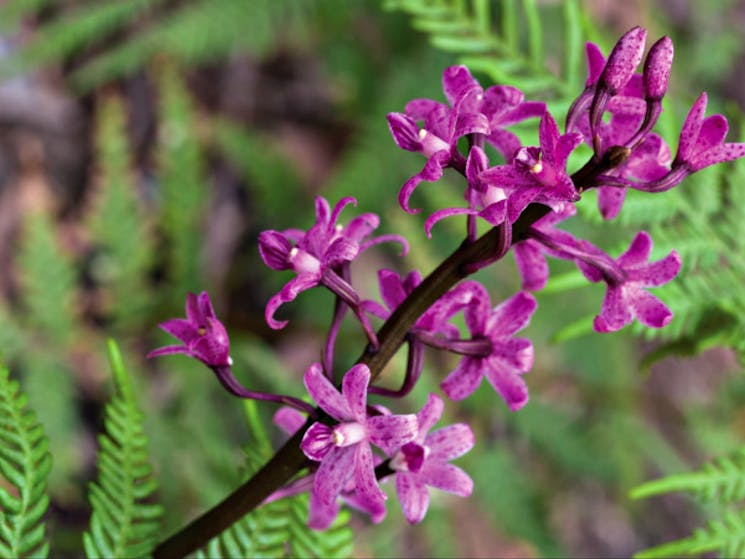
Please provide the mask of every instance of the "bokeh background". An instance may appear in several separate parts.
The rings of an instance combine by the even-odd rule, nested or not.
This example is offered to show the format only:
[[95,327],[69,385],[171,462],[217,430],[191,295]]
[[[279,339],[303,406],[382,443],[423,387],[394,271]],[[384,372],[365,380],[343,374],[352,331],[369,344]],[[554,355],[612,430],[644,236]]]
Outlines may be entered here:
[[[84,489],[95,474],[96,435],[102,427],[102,409],[112,392],[104,340],[114,336],[136,381],[166,515],[163,533],[170,533],[227,495],[245,475],[244,449],[253,442],[242,405],[224,393],[206,369],[180,355],[146,363],[146,352],[169,341],[155,327],[160,320],[182,315],[185,292],[207,290],[231,336],[236,375],[246,386],[300,395],[302,372],[318,356],[331,313],[331,295],[309,291],[281,311],[291,324],[280,332],[270,330],[262,319],[265,302],[289,277],[264,268],[255,241],[261,230],[308,226],[313,220],[313,196],[356,196],[359,210],[381,214],[381,232],[405,234],[413,248],[405,260],[385,248],[365,255],[354,269],[355,284],[369,297],[377,297],[376,269],[430,270],[459,244],[464,226],[455,219],[437,225],[433,241],[423,237],[423,217],[405,215],[395,202],[399,186],[424,163],[418,155],[400,151],[390,139],[384,116],[416,96],[441,99],[440,76],[444,67],[470,60],[483,86],[498,81],[524,89],[529,98],[547,100],[558,121],[584,82],[583,40],[597,41],[605,51],[632,25],[645,25],[651,38],[671,34],[677,51],[662,132],[673,148],[686,110],[701,90],[709,92],[711,109],[726,113],[737,137],[745,100],[745,3],[725,0],[586,1],[171,0],[5,0],[0,15],[0,356],[21,383],[49,436],[54,460],[48,521],[55,555],[75,554],[90,513]],[[354,556],[399,557],[453,557],[621,556],[689,533],[713,512],[680,495],[632,502],[628,491],[649,478],[692,469],[743,444],[745,387],[737,355],[744,336],[738,312],[745,307],[737,288],[744,235],[714,230],[714,223],[743,221],[731,183],[745,176],[740,165],[722,171],[708,171],[650,203],[633,196],[620,223],[601,224],[591,194],[570,228],[617,255],[640,227],[660,234],[658,255],[680,245],[694,281],[666,291],[678,316],[669,334],[643,337],[640,329],[594,336],[588,328],[602,298],[602,286],[584,286],[566,263],[551,264],[558,281],[537,296],[540,306],[527,333],[533,340],[538,361],[528,377],[531,404],[513,415],[487,384],[465,403],[447,405],[446,419],[471,423],[478,446],[458,462],[475,480],[475,493],[468,501],[437,494],[423,525],[407,527],[392,497],[387,519],[378,527],[353,514]],[[418,410],[455,360],[432,352],[418,390],[396,410]],[[413,200],[427,211],[460,201],[458,176],[450,175],[438,186],[422,185]],[[478,274],[497,302],[520,287],[511,258]],[[364,344],[358,328],[349,321],[337,345],[340,370],[354,361]],[[462,26],[455,40],[429,21],[436,13]],[[275,445],[283,435],[270,425],[272,406],[259,410]],[[525,141],[535,144],[537,121],[519,128]],[[403,371],[403,356],[385,373],[393,384]],[[488,9],[488,25],[474,25],[476,9]]]

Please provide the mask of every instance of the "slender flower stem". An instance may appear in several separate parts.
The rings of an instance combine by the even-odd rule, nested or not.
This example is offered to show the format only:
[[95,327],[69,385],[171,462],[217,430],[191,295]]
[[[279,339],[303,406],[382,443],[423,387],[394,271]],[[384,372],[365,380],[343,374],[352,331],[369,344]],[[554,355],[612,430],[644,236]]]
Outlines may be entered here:
[[[291,480],[309,462],[299,447],[306,428],[313,422],[310,418],[305,427],[301,429],[252,477],[221,502],[157,546],[153,552],[154,559],[177,558],[182,557],[202,547],[241,518],[259,506],[268,496]],[[469,270],[479,263],[503,252],[503,232],[496,226],[474,242],[465,242],[432,272],[396,309],[377,333],[378,347],[369,345],[357,362],[367,364],[371,371],[371,380],[375,379],[404,342],[408,332],[420,316],[437,300],[462,279],[469,275]],[[550,211],[548,207],[532,203],[512,226],[512,241],[524,239],[531,225]],[[316,412],[322,417],[321,409]]]

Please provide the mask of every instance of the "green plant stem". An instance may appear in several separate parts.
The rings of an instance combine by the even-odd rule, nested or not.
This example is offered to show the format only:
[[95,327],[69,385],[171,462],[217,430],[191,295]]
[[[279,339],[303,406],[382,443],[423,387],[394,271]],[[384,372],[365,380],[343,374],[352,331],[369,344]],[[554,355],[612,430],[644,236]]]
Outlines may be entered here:
[[[211,539],[258,506],[266,497],[286,483],[306,465],[307,459],[299,448],[305,429],[300,429],[274,456],[263,468],[220,503],[157,546],[152,554],[155,559],[181,557],[202,547]],[[501,227],[495,227],[472,243],[465,242],[434,270],[407,298],[393,313],[378,332],[379,347],[376,352],[368,346],[357,362],[369,365],[373,381],[404,342],[406,334],[420,316],[437,300],[485,260],[489,260],[500,249]],[[548,207],[533,203],[512,226],[512,242],[525,238],[525,233],[533,223],[549,212]]]

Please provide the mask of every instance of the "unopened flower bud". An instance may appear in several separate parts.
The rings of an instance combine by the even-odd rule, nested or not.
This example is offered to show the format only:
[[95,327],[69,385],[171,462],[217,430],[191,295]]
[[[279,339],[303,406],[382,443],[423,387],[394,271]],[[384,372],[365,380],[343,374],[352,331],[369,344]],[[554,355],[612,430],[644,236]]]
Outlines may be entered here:
[[655,43],[651,48],[645,61],[643,76],[644,95],[647,100],[660,100],[665,94],[667,89],[671,65],[673,60],[674,50],[672,41],[668,36],[664,36]]
[[614,95],[624,87],[641,61],[644,51],[646,36],[646,30],[638,26],[633,28],[621,37],[614,47],[608,58],[607,62],[599,81],[599,86]]

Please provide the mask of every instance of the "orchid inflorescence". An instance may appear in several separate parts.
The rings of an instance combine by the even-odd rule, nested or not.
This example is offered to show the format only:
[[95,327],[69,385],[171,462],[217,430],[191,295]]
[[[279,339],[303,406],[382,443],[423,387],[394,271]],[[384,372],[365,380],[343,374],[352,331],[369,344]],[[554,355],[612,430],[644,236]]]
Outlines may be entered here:
[[[466,240],[450,258],[424,280],[416,269],[403,276],[387,268],[377,272],[382,302],[365,299],[353,285],[350,266],[359,254],[378,243],[392,241],[409,250],[405,239],[397,235],[371,236],[380,219],[369,212],[340,225],[341,213],[355,198],[345,197],[332,209],[323,197],[316,198],[316,223],[308,230],[266,231],[259,236],[259,251],[265,264],[275,270],[292,270],[296,275],[266,305],[266,321],[272,329],[281,329],[288,323],[274,318],[278,308],[308,289],[323,287],[335,294],[335,307],[320,362],[309,365],[303,381],[317,408],[296,397],[248,391],[233,377],[226,330],[216,317],[207,293],[187,296],[186,319],[169,320],[160,326],[184,344],[157,349],[150,356],[184,352],[208,365],[231,394],[283,404],[274,421],[288,433],[303,433],[300,447],[307,458],[308,474],[276,490],[265,502],[303,491],[311,491],[309,523],[315,529],[327,529],[338,513],[340,500],[365,512],[377,523],[384,517],[386,495],[378,481],[392,476],[407,521],[417,524],[425,515],[429,500],[428,486],[462,496],[471,494],[473,483],[466,473],[449,462],[472,449],[475,437],[466,423],[454,424],[431,431],[443,413],[444,401],[433,393],[419,413],[398,415],[381,406],[368,404],[368,396],[401,397],[410,392],[422,373],[424,347],[436,348],[462,356],[459,364],[440,383],[443,394],[453,401],[470,396],[485,378],[514,412],[528,403],[528,387],[523,377],[532,367],[535,353],[530,339],[515,336],[527,326],[538,304],[530,292],[544,288],[549,274],[546,256],[572,261],[590,282],[605,282],[607,291],[593,325],[596,332],[616,332],[636,319],[649,328],[662,328],[673,319],[669,307],[645,289],[669,283],[680,271],[681,259],[675,251],[651,263],[652,238],[644,231],[637,233],[624,253],[615,258],[588,242],[556,227],[576,213],[575,206],[584,191],[597,188],[601,216],[612,220],[621,210],[627,188],[655,193],[668,190],[701,168],[745,156],[744,143],[724,143],[728,123],[722,115],[705,116],[706,93],[697,98],[684,122],[674,159],[664,140],[651,131],[660,115],[673,59],[673,44],[666,36],[650,47],[641,73],[636,73],[645,52],[646,31],[636,26],[619,40],[606,60],[596,44],[586,44],[588,75],[584,89],[569,108],[563,133],[543,102],[529,101],[514,87],[498,85],[483,89],[464,65],[447,68],[442,76],[446,103],[418,98],[407,104],[403,113],[388,114],[389,129],[398,147],[425,155],[426,165],[403,185],[398,196],[401,207],[412,215],[411,199],[420,183],[438,181],[448,167],[465,177],[464,206],[436,210],[423,224],[428,237],[438,220],[466,216]],[[465,276],[502,258],[512,249],[521,278],[521,291],[494,307],[485,286]],[[366,335],[367,347],[359,362],[344,374],[337,389],[334,372],[334,348],[342,320],[350,310]],[[403,386],[396,390],[374,384],[384,364],[404,343],[409,353]],[[537,146],[524,146],[508,128],[519,121],[539,118]],[[568,157],[583,142],[593,150],[589,160],[571,175],[567,170]],[[479,219],[492,228],[485,236],[477,237]],[[501,158],[500,164],[491,165],[487,149]],[[375,318],[386,322],[377,333],[372,325]],[[454,323],[461,314],[467,336]]]

